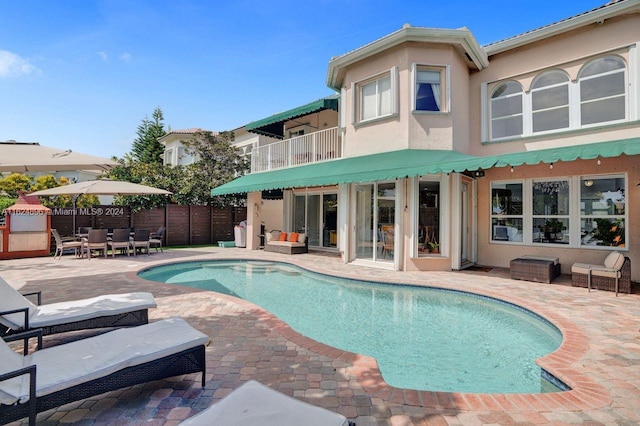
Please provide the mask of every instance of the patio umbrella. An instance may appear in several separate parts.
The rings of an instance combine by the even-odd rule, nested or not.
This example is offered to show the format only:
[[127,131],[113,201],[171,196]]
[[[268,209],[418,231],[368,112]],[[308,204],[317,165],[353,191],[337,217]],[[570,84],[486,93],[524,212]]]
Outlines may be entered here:
[[40,145],[39,143],[25,143],[10,141],[5,142],[0,142],[0,149],[2,153],[0,157],[0,172],[16,172],[20,173],[29,172],[49,172],[64,171],[87,170],[107,170],[118,165],[117,163],[109,159],[75,152],[68,150],[63,150]]
[[38,191],[34,192],[28,195],[46,196],[65,195],[73,195],[73,206],[74,210],[73,221],[73,229],[75,233],[75,206],[77,197],[81,195],[114,195],[118,196],[131,195],[171,195],[172,192],[157,188],[125,181],[118,181],[106,179],[100,179],[76,183]]
[[125,181],[118,181],[106,179],[98,179],[66,185],[34,192],[28,195],[46,196],[65,195],[115,195],[119,196],[128,195],[171,195],[171,192],[157,188]]

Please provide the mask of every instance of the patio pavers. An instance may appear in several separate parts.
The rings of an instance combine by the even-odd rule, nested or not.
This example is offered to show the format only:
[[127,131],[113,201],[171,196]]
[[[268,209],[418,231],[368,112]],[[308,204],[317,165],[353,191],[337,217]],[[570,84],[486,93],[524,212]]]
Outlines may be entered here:
[[[211,405],[249,379],[258,380],[281,392],[340,413],[362,425],[588,424],[593,425],[640,424],[640,294],[615,294],[569,287],[566,275],[552,284],[510,280],[507,270],[452,272],[399,272],[344,264],[335,256],[319,253],[290,256],[260,251],[211,247],[207,248],[172,250],[136,258],[123,256],[86,262],[68,255],[58,262],[49,257],[0,261],[0,275],[11,284],[26,291],[43,290],[43,303],[88,297],[109,292],[150,291],[156,298],[159,307],[150,311],[150,321],[172,316],[181,316],[213,339],[207,350],[206,387],[201,389],[198,375],[181,376],[111,392],[41,413],[37,420],[46,425],[78,424],[89,425],[117,424],[174,425]],[[540,360],[541,364],[575,387],[571,392],[535,395],[489,395],[415,391],[393,388],[385,383],[372,358],[335,349],[302,336],[269,313],[245,301],[203,290],[146,281],[137,278],[136,272],[145,267],[170,261],[212,259],[220,258],[268,259],[290,262],[315,271],[353,278],[436,286],[477,292],[511,301],[530,308],[552,320],[566,335],[561,349]],[[89,331],[45,338],[45,345],[51,345],[99,332]]]

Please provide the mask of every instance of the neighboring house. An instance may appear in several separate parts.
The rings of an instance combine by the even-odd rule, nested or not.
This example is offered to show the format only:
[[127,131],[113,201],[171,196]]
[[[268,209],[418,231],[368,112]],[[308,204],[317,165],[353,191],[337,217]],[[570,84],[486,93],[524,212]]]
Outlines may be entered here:
[[187,165],[191,164],[197,160],[196,156],[190,152],[190,150],[182,143],[185,141],[193,140],[196,133],[204,131],[203,129],[197,128],[189,128],[191,129],[177,130],[172,130],[157,140],[165,147],[163,159],[164,164],[173,166],[182,165]]
[[[640,75],[640,0],[622,0],[505,40],[482,47],[469,30],[406,27],[329,61],[327,85],[340,93],[337,138],[341,150],[286,142],[281,150],[252,156],[252,173],[212,190],[213,195],[248,192],[248,235],[258,235],[262,190],[284,189],[282,230],[308,233],[311,248],[334,246],[346,262],[405,270],[457,270],[477,264],[508,268],[510,259],[526,254],[559,257],[565,273],[575,261],[600,264],[610,250],[619,250],[632,259],[632,279],[640,282],[640,214],[631,210],[640,206]],[[266,119],[246,126],[249,131],[264,130],[270,119]],[[248,250],[258,246],[256,236],[247,241]]]

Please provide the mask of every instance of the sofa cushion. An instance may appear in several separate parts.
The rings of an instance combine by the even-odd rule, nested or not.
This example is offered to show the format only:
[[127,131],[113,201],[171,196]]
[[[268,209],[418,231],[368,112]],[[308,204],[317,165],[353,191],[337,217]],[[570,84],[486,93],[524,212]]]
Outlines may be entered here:
[[624,257],[620,252],[614,251],[607,256],[604,262],[604,266],[607,268],[612,269],[619,270],[621,269],[624,262]]
[[287,241],[288,235],[286,232],[281,232],[279,236],[278,241]]
[[305,244],[306,240],[307,237],[305,233],[300,233],[298,237],[298,242]]
[[298,242],[299,234],[300,233],[293,232],[289,234],[289,236],[288,241],[293,242]]

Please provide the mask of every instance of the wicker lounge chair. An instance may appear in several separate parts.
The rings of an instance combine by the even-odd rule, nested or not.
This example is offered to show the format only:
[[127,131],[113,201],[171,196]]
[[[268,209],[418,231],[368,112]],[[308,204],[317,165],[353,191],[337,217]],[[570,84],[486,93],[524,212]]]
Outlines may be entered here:
[[156,233],[150,233],[150,237],[149,241],[150,247],[155,248],[155,249],[157,253],[158,247],[162,253],[163,251],[163,247],[162,242],[165,231],[166,228],[164,226],[160,226]]
[[615,291],[617,297],[618,292],[631,293],[631,263],[629,258],[622,255],[620,252],[614,251],[607,256],[602,265],[576,263],[572,265],[572,286],[585,287],[589,289],[593,288],[601,290]]
[[108,236],[107,238],[108,230],[106,229],[90,229],[87,237],[85,241],[85,247],[88,259],[90,260],[92,255],[92,251],[102,251],[105,258],[107,257],[108,243]]
[[295,426],[299,425],[310,426],[346,426],[350,424],[344,416],[322,408],[298,400],[278,392],[256,381],[252,380],[245,383],[220,401],[204,411],[182,422],[179,426],[207,426],[211,425],[222,426],[240,425],[245,426]]
[[[137,327],[115,331],[57,346],[38,350],[25,358],[12,350],[6,342],[0,341],[0,414],[0,423],[5,424],[28,416],[30,425],[35,425],[37,413],[72,402],[133,385],[180,375],[201,372],[203,388],[205,383],[205,348],[210,338],[196,330],[180,318],[172,318]],[[36,335],[39,329],[23,334]],[[16,335],[12,339],[29,337]]]
[[97,328],[135,326],[148,323],[148,309],[156,307],[153,295],[145,292],[105,295],[93,298],[41,305],[41,292],[26,294],[37,296],[37,306],[12,287],[0,277],[0,336],[37,328],[41,328],[44,335],[79,330]]

